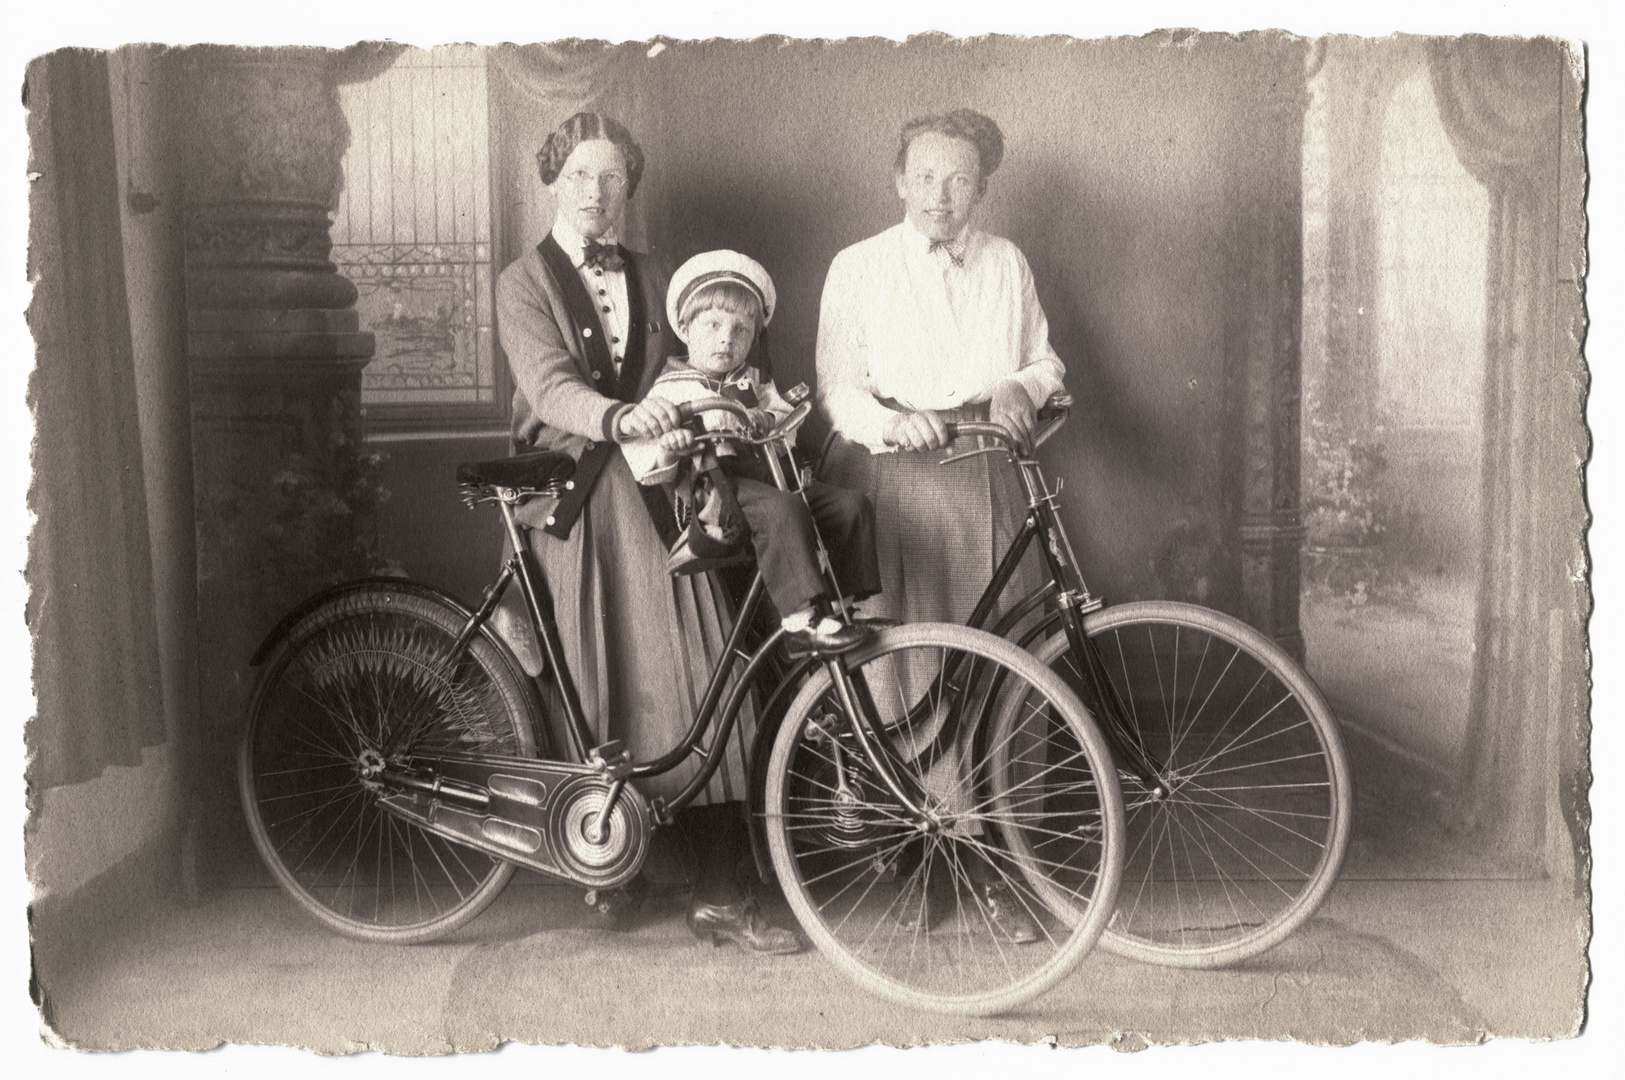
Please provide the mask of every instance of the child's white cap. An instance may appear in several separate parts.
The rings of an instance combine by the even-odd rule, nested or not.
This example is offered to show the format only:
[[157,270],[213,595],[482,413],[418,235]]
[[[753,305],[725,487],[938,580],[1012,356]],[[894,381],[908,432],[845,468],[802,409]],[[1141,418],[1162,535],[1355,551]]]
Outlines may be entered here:
[[745,255],[729,250],[716,250],[695,255],[684,263],[672,277],[666,298],[667,320],[673,331],[685,344],[689,338],[679,319],[685,304],[699,289],[720,281],[733,281],[746,286],[756,293],[762,303],[762,327],[770,322],[776,302],[776,294],[771,277],[762,265]]

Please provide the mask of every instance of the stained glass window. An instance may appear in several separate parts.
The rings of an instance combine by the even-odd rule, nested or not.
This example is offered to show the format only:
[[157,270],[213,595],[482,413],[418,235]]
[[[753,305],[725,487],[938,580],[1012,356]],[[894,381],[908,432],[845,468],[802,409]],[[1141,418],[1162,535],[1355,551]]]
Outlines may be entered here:
[[486,67],[482,48],[447,45],[430,51],[408,49],[389,70],[369,82],[340,86],[341,103],[351,129],[351,143],[344,160],[346,183],[332,228],[334,263],[357,285],[361,328],[374,332],[377,351],[363,373],[363,399],[372,422],[498,419],[505,413],[505,384],[494,357],[492,337],[492,242]]

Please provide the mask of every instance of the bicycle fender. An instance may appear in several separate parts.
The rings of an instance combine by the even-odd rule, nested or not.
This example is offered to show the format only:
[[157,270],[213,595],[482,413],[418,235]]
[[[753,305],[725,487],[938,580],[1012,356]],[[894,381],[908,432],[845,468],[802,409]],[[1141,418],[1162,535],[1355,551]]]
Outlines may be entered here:
[[[249,667],[257,667],[264,663],[282,640],[299,621],[316,609],[333,600],[368,587],[383,585],[441,603],[457,611],[466,618],[472,616],[473,611],[453,595],[435,586],[405,578],[377,576],[352,580],[323,590],[307,598],[288,612],[266,636],[253,654],[249,662]],[[488,624],[481,629],[506,649],[506,645],[493,635]]]

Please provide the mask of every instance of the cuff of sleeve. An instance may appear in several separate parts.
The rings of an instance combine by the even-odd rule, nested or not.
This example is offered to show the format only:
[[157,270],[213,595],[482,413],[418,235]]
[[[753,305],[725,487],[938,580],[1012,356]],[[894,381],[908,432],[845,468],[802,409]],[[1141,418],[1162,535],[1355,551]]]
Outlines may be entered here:
[[620,404],[607,409],[604,415],[602,431],[602,437],[604,441],[617,443],[627,441],[620,436],[618,427],[621,417],[632,410],[633,406],[629,404]]
[[1030,401],[1035,409],[1042,408],[1052,392],[1050,381],[1040,369],[1038,365],[1032,365],[1009,376],[1007,381],[1015,382],[1025,390]]
[[[891,452],[896,449],[885,442],[885,433],[888,422],[896,414],[866,395],[862,399],[839,403],[839,407],[829,409],[833,425],[837,431],[849,440],[863,445],[873,453]],[[826,402],[826,407],[832,403]]]

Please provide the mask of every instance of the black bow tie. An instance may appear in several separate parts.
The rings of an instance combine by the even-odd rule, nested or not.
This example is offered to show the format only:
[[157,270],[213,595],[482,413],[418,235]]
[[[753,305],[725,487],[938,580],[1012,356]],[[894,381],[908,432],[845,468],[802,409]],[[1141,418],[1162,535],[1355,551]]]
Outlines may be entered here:
[[932,239],[929,245],[928,254],[934,254],[940,250],[945,251],[954,267],[963,268],[965,253],[965,242],[956,239],[944,240]]
[[583,244],[584,266],[595,266],[605,270],[618,271],[624,267],[624,259],[617,244],[613,243],[600,243],[591,239],[585,239]]

